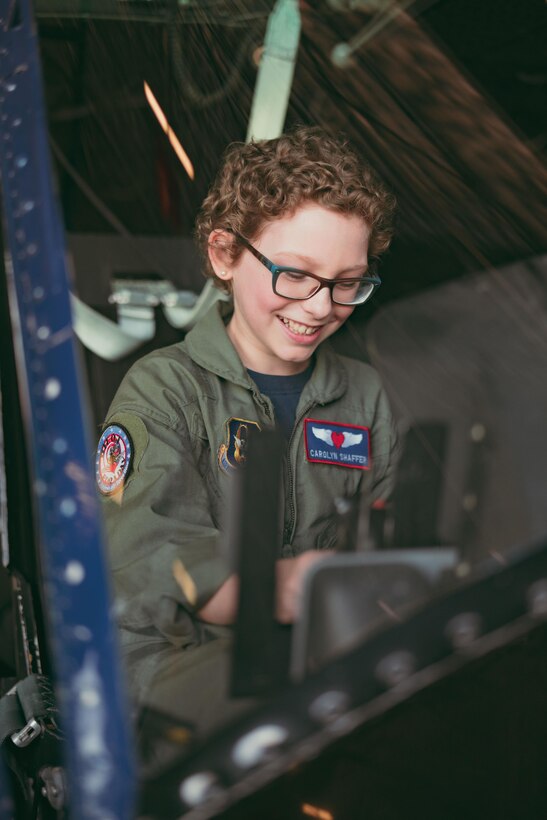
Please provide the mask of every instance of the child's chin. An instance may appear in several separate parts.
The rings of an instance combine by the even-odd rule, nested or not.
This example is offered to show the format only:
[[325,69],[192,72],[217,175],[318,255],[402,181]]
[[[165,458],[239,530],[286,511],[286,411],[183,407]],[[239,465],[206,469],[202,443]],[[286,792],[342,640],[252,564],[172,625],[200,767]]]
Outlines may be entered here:
[[311,356],[315,350],[315,346],[308,348],[303,348],[296,351],[292,351],[283,353],[279,358],[288,363],[299,363],[306,362]]

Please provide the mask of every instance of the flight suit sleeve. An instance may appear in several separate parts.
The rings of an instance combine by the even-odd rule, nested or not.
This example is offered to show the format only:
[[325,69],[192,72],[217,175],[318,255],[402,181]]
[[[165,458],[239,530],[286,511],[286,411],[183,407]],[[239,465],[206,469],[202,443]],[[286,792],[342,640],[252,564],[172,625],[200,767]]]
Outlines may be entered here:
[[205,479],[200,471],[187,426],[182,418],[176,423],[150,408],[123,406],[116,407],[107,420],[108,425],[119,425],[127,432],[133,448],[131,466],[122,489],[104,498],[104,510],[120,626],[139,631],[153,627],[174,644],[184,647],[199,640],[196,632],[200,627],[195,615],[230,574],[218,551],[219,533],[212,520],[210,499]]

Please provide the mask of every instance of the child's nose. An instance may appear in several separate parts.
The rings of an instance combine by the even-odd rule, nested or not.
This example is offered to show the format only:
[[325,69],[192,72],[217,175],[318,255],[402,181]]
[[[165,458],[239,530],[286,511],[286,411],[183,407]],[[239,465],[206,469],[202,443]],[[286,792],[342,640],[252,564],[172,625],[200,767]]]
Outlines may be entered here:
[[317,320],[318,319],[322,319],[328,316],[332,309],[331,291],[328,287],[323,287],[312,297],[304,302],[303,303],[308,314]]

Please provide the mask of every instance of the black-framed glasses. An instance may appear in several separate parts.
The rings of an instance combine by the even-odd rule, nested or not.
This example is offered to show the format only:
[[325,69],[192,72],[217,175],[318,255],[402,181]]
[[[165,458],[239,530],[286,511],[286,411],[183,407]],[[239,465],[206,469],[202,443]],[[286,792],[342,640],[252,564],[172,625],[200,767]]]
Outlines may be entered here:
[[381,279],[376,275],[371,274],[366,276],[336,279],[327,279],[297,268],[276,265],[255,248],[242,236],[234,231],[230,232],[272,273],[272,287],[275,294],[283,298],[294,300],[308,300],[323,288],[329,288],[331,297],[333,303],[344,306],[354,306],[366,302],[381,284]]

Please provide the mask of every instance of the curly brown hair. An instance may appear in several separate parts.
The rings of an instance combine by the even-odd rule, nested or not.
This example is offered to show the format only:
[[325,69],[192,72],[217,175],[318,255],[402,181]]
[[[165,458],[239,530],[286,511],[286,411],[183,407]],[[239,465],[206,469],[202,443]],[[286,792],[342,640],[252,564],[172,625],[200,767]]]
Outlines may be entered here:
[[[395,198],[384,186],[370,167],[360,160],[345,140],[334,138],[319,128],[302,126],[273,140],[231,144],[226,151],[218,174],[197,216],[195,238],[205,260],[205,276],[214,277],[220,288],[227,289],[226,284],[216,277],[209,261],[207,252],[210,233],[216,229],[228,229],[253,241],[267,222],[292,213],[304,202],[314,202],[341,213],[356,214],[362,217],[370,229],[369,254],[373,260],[387,249],[392,239]],[[229,250],[232,260],[236,261],[242,251],[241,245],[233,242]]]

